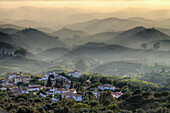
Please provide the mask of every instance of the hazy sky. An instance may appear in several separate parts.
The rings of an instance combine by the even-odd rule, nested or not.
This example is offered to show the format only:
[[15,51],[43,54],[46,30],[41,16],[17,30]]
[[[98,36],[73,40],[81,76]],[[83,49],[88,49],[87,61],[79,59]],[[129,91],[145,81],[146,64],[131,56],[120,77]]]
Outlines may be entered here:
[[90,0],[92,1],[84,0],[0,0],[0,8],[12,8],[25,6],[42,7],[62,7],[79,8],[90,9],[94,10],[103,11],[113,11],[118,9],[127,8],[134,8],[138,7],[142,8],[165,9],[170,9],[170,0]]

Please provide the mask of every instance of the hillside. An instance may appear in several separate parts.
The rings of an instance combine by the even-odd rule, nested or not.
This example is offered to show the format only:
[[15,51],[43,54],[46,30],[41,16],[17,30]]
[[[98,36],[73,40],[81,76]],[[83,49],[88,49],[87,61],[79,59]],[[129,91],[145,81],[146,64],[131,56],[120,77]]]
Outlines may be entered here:
[[33,73],[37,73],[51,66],[49,63],[44,62],[30,59],[22,57],[7,57],[1,60],[0,61],[0,72],[1,74],[5,73],[9,72],[7,73],[16,72],[20,72],[20,71],[28,73],[30,72]]
[[11,28],[0,28],[0,32],[6,33],[10,35],[13,34],[17,33],[19,30]]
[[14,51],[12,52],[14,52],[20,48],[20,47],[15,46],[8,43],[0,42],[0,50],[1,54],[0,52],[1,55],[3,51],[10,52]]
[[144,43],[155,41],[162,40],[170,40],[170,37],[167,35],[159,31],[154,28],[150,29],[147,29],[143,27],[137,27],[132,29],[119,34],[119,35],[112,39],[107,42],[113,44],[118,44],[123,45],[129,47],[141,48],[140,47],[143,42]]
[[20,46],[23,47],[29,51],[34,52],[36,52],[38,48],[39,49],[43,50],[55,47],[62,47],[66,46],[65,44],[58,39],[56,38],[54,38],[42,32],[35,29],[29,28],[28,28],[11,35],[11,36],[14,40],[13,44],[14,42],[15,44]]
[[160,47],[159,50],[169,51],[170,49],[170,40],[159,40],[157,41],[149,42],[148,45],[152,45],[158,42],[160,43]]
[[72,30],[64,27],[64,28],[54,32],[50,33],[51,36],[60,38],[61,39],[69,38],[80,37],[78,38],[84,37],[89,35],[89,34],[83,31],[79,30]]
[[[74,48],[73,49],[72,51],[65,55],[65,57],[69,58],[72,57],[70,58],[85,57],[91,57],[95,59],[106,60],[112,59],[116,60],[120,59],[125,58],[125,54],[127,59],[129,57],[133,55],[131,54],[138,51],[133,49],[132,49],[117,45],[110,45],[103,43],[98,43],[90,42],[88,43],[87,43],[83,45],[78,46]],[[129,55],[128,57],[126,56]]]
[[61,73],[63,72],[66,73],[74,70],[72,69],[71,69],[65,66],[60,65],[56,65],[56,66],[49,67],[48,69],[44,70],[38,74],[43,75],[49,72],[52,72]]
[[169,69],[164,68],[166,72],[157,73],[153,72],[151,73],[147,73],[142,76],[141,75],[138,79],[144,80],[149,82],[156,83],[162,86],[164,86],[169,82],[170,78],[169,74],[170,76],[170,72],[168,70],[167,72],[166,69],[167,70]]
[[153,20],[147,19],[140,17],[130,17],[132,18],[128,18],[128,20],[141,22],[146,23],[152,24],[150,23],[154,24],[155,21]]
[[25,28],[12,24],[2,24],[1,23],[0,28],[8,28],[20,30],[24,29]]
[[73,64],[72,66],[79,60],[83,60],[88,64],[89,68],[90,69],[92,65],[98,64],[99,63],[115,61],[130,60],[134,59],[134,60],[142,62],[147,63],[153,64],[158,63],[162,65],[168,65],[170,64],[170,60],[166,58],[170,57],[170,53],[169,51],[153,50],[135,49],[130,48],[118,45],[111,45],[103,43],[98,43],[90,42],[83,45],[78,46],[72,49],[73,50],[63,56],[60,60],[66,59],[64,60],[68,62],[66,62],[64,63]]
[[168,34],[166,35],[170,36],[170,29],[160,28],[155,28],[158,30],[162,32],[163,33]]
[[45,33],[49,33],[54,32],[54,30],[47,27],[40,27],[36,29],[39,29],[37,30],[44,32]]
[[7,33],[0,32],[0,42],[4,42],[8,43],[13,42],[13,39],[9,36],[11,35],[5,34]]
[[84,43],[91,42],[106,42],[106,41],[111,39],[119,34],[118,32],[101,32],[103,33],[99,33],[88,36],[82,39]]
[[[148,65],[146,62],[146,64],[142,63],[127,61],[112,61],[114,62],[109,62],[98,65],[90,70],[92,72],[96,72],[104,74],[113,75],[122,75],[120,76],[128,74],[129,76],[133,76],[133,74],[143,74],[152,72],[156,72],[162,69],[163,66],[159,65],[161,66]],[[169,69],[170,69],[170,67],[167,66],[164,68]]]
[[51,61],[58,58],[62,56],[70,51],[70,49],[62,47],[57,47],[49,49],[39,52],[41,53],[35,54],[38,56],[41,58],[43,59],[41,60],[50,60]]
[[73,29],[77,29],[85,31],[90,33],[94,33],[105,32],[112,30],[117,32],[118,31],[122,31],[127,30],[134,27],[139,26],[143,26],[147,27],[151,26],[147,23],[147,24],[142,22],[134,21],[126,19],[122,19],[116,18],[110,17],[112,18],[107,18],[103,19],[93,20],[88,22],[75,24],[67,26],[69,28]]

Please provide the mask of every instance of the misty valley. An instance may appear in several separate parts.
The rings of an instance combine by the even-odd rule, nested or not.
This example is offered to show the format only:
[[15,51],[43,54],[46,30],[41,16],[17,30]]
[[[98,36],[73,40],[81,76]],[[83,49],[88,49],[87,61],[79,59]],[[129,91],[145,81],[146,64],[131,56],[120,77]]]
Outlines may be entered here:
[[[132,13],[127,13],[126,9],[108,13],[88,13],[84,10],[70,9],[60,9],[56,10],[52,9],[28,7],[18,7],[20,8],[0,9],[0,14],[5,16],[0,18],[0,106],[0,113],[32,113],[170,113],[170,25],[170,21],[169,17],[170,11],[157,10],[147,11],[143,10],[133,11],[129,9]],[[61,12],[65,12],[63,15]]]

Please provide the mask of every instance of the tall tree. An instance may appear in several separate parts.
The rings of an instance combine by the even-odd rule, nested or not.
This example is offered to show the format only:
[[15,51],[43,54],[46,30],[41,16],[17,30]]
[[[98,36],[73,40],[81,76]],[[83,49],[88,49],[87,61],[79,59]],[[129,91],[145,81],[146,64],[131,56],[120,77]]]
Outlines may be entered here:
[[52,87],[51,77],[49,75],[47,82],[46,87]]
[[70,89],[74,88],[73,80],[72,82],[71,80]]
[[107,104],[108,106],[110,102],[110,104],[114,102],[114,97],[113,99],[112,92],[110,91],[105,91],[101,93],[99,98],[99,102],[102,104],[107,106]]

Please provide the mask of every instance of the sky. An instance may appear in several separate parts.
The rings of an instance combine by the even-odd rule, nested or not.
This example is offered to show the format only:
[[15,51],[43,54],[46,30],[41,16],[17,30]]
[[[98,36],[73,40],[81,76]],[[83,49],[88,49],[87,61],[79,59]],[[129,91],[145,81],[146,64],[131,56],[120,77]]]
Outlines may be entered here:
[[82,8],[86,9],[97,10],[103,12],[105,12],[117,10],[124,8],[142,8],[159,9],[170,9],[170,0],[90,0],[92,1],[84,0],[0,0],[0,8],[13,8],[26,6],[39,7],[61,7],[78,8]]

